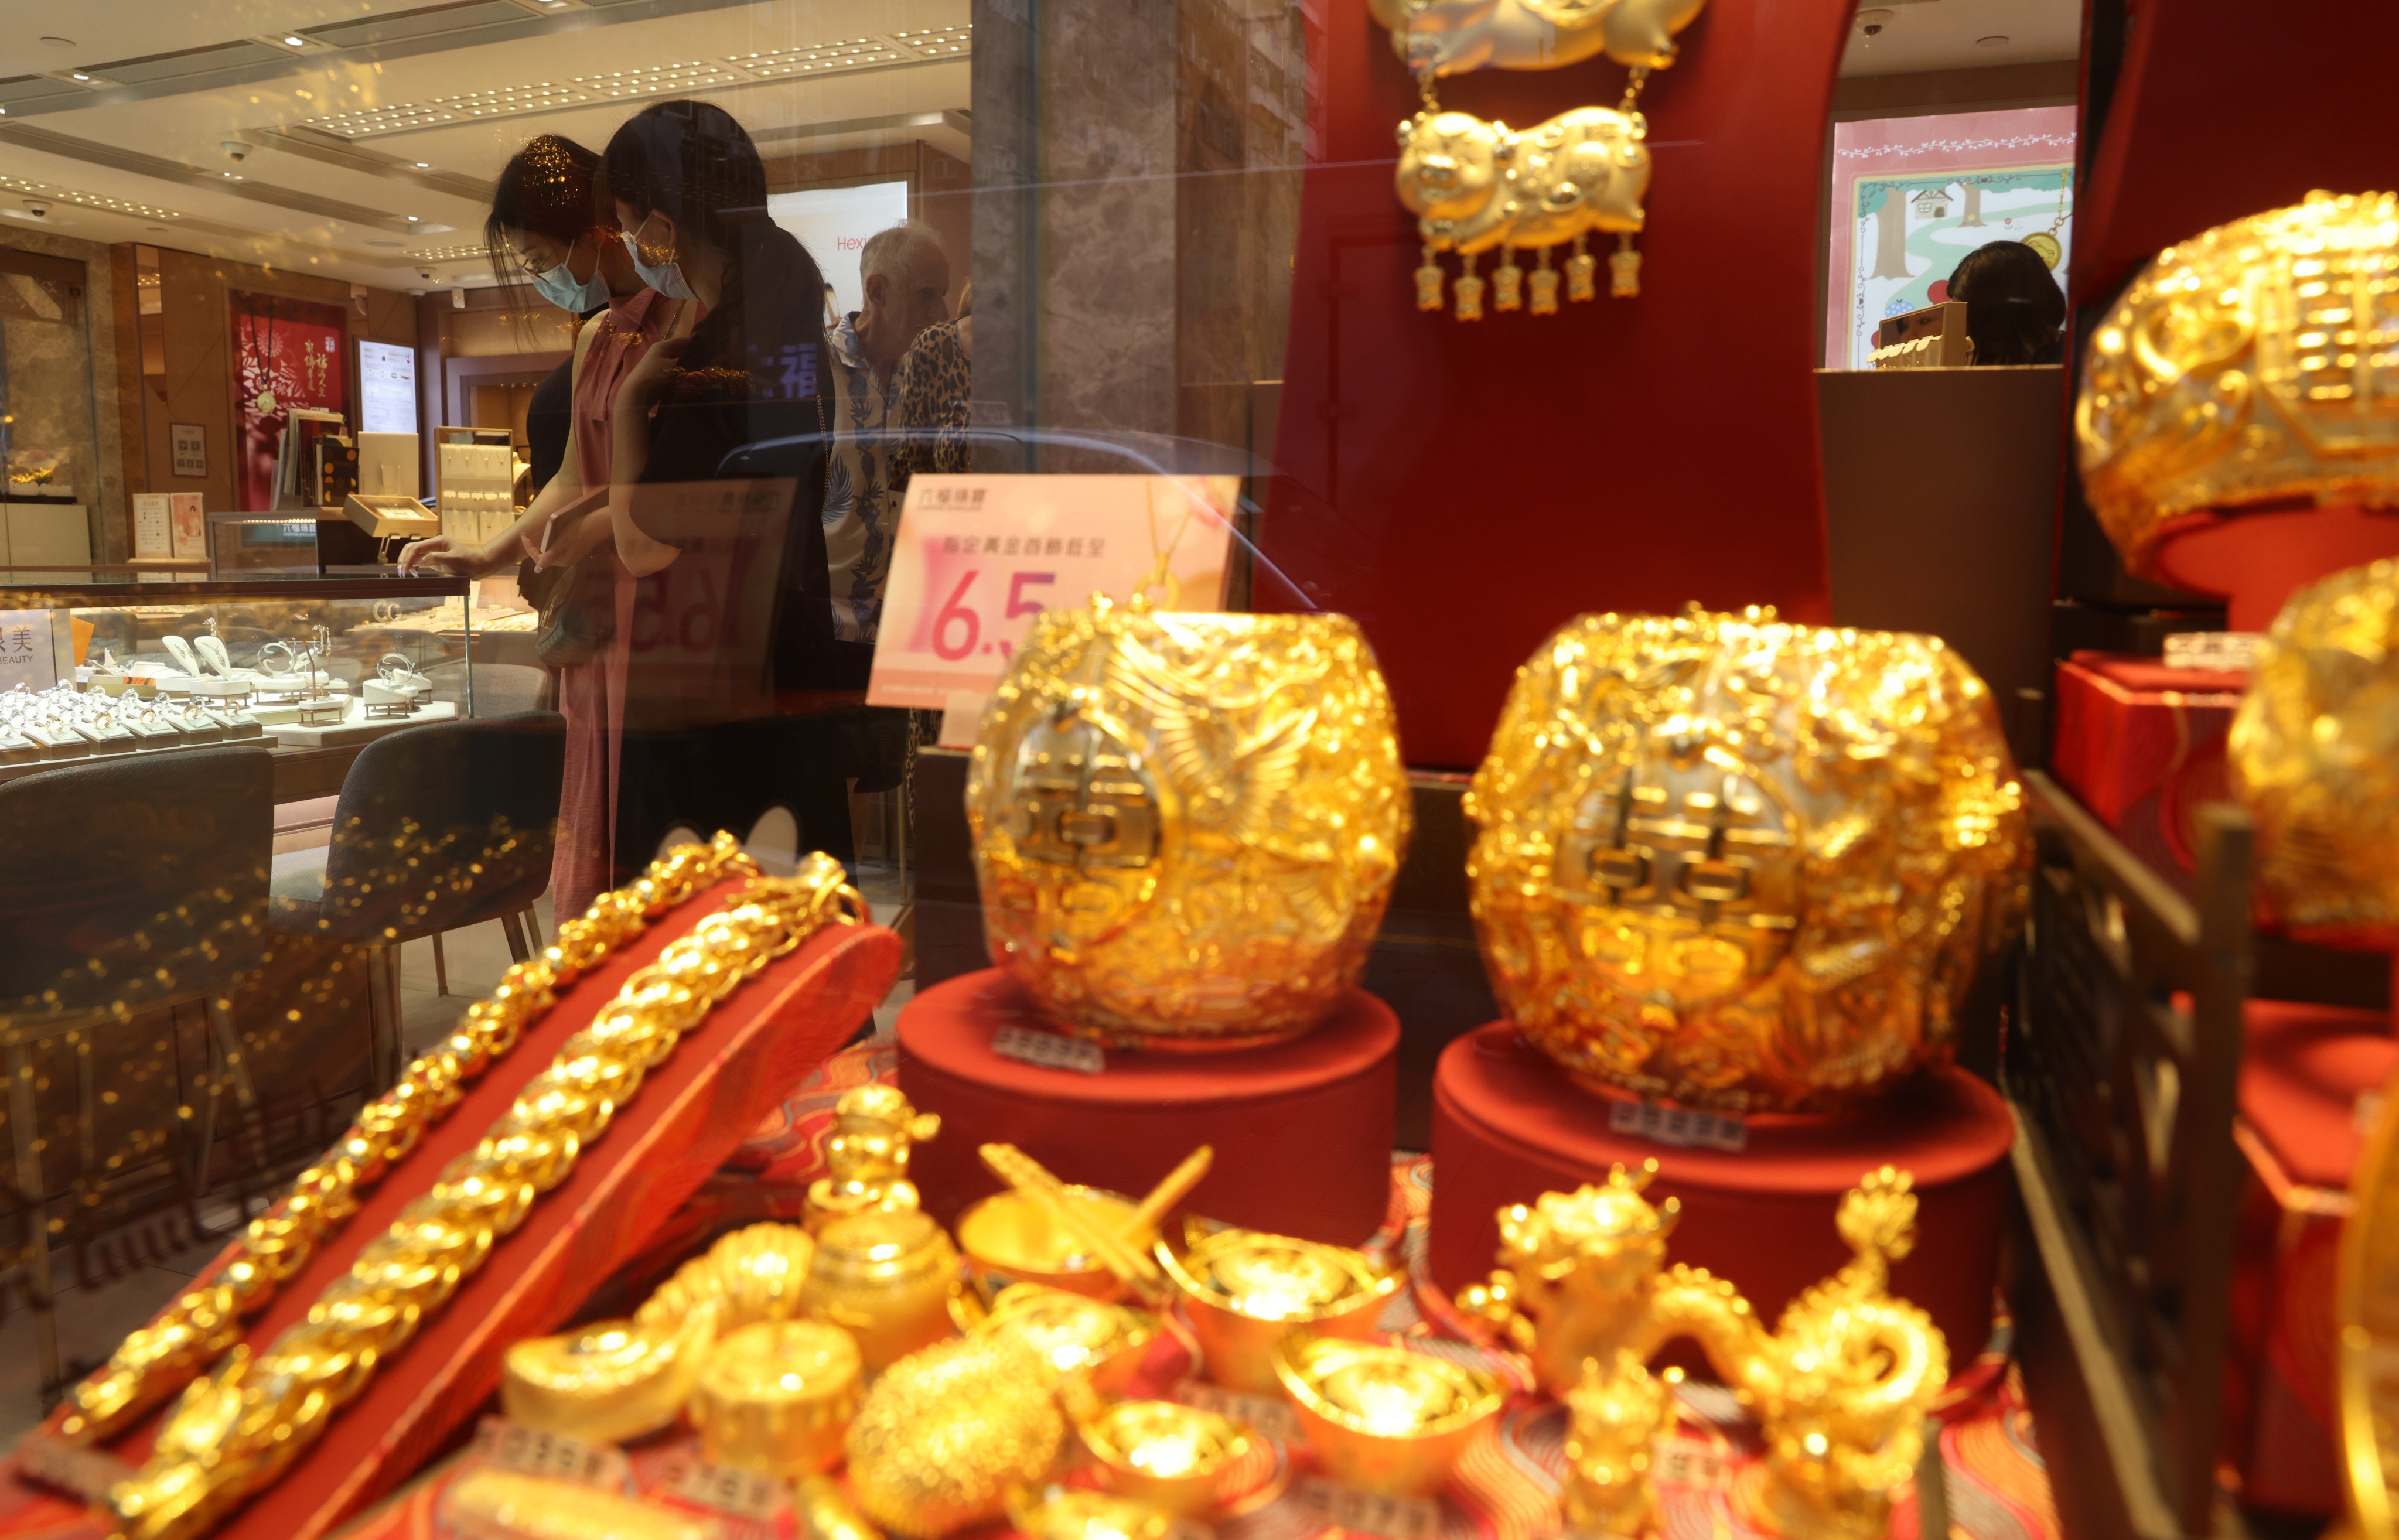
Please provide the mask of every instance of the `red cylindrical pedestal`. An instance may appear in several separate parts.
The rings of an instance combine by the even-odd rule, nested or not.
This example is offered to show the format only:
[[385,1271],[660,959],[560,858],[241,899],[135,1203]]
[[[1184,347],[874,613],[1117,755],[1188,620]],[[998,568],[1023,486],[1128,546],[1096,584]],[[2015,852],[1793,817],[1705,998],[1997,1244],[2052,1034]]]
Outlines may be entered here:
[[1867,1114],[1837,1120],[1752,1119],[1744,1152],[1669,1147],[1609,1131],[1608,1101],[1574,1085],[1564,1071],[1501,1020],[1457,1039],[1443,1054],[1435,1075],[1429,1264],[1433,1281],[1447,1293],[1482,1277],[1496,1263],[1498,1209],[1605,1179],[1611,1166],[1656,1158],[1661,1169],[1648,1195],[1653,1203],[1678,1196],[1683,1208],[1667,1256],[1731,1279],[1770,1327],[1792,1298],[1852,1259],[1834,1226],[1838,1199],[1865,1173],[1887,1163],[1913,1173],[1919,1201],[1914,1252],[1892,1269],[1892,1291],[1927,1310],[1948,1339],[1954,1365],[1980,1351],[1988,1336],[2000,1237],[2005,1226],[2013,1118],[1999,1094],[1972,1075],[1953,1068],[1926,1072]]
[[1300,1038],[1270,1047],[1219,1052],[1141,1052],[1109,1049],[1102,1074],[1036,1066],[993,1053],[993,1036],[1006,1026],[1055,1030],[1027,995],[997,969],[955,978],[913,998],[898,1018],[899,1085],[916,1107],[943,1118],[939,1137],[915,1146],[911,1171],[928,1210],[946,1223],[972,1201],[1000,1188],[976,1154],[986,1141],[1017,1143],[1063,1180],[1140,1196],[1202,1142],[1214,1147],[1213,1168],[1186,1203],[1190,1210],[1235,1225],[1347,1246],[1368,1238],[1387,1211],[1395,1110],[1398,1019],[1380,1000],[1353,988],[1329,1020]]

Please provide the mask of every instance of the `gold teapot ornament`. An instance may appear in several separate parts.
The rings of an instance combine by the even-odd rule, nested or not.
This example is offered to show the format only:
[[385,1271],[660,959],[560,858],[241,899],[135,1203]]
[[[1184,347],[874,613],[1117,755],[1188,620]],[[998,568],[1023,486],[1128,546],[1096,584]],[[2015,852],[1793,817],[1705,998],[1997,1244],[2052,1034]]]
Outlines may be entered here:
[[2075,417],[2080,470],[2090,504],[2130,570],[2144,576],[2175,519],[2202,510],[2308,502],[2388,508],[2399,504],[2399,423],[2387,409],[2399,383],[2387,317],[2389,273],[2399,257],[2399,196],[2311,193],[2303,203],[2233,221],[2165,249],[2135,277],[2090,339]]
[[1049,1015],[1079,1034],[1150,1048],[1231,1047],[1289,1038],[1319,1023],[1360,975],[1405,848],[1412,816],[1389,694],[1356,623],[1338,615],[1160,613],[1096,597],[1090,606],[1041,615],[990,701],[971,760],[966,797],[991,956]]
[[897,1087],[878,1083],[851,1088],[837,1101],[826,1145],[827,1174],[810,1183],[806,1205],[806,1227],[813,1232],[833,1221],[874,1209],[900,1210],[918,1208],[918,1193],[906,1175],[914,1144],[936,1137],[942,1122],[938,1114],[917,1112]]
[[1979,964],[2021,910],[2028,843],[2020,789],[1987,688],[1958,655],[1930,637],[1781,624],[1769,608],[1715,615],[1693,607],[1679,616],[1587,615],[1560,628],[1520,670],[1464,809],[1479,829],[1468,857],[1471,900],[1494,991],[1527,1040],[1594,1087],[1738,1113],[1832,1111],[1864,1101],[1952,1047],[1955,1017]]
[[[1569,302],[1595,298],[1597,260],[1586,248],[1590,234],[1614,234],[1619,245],[1609,258],[1611,296],[1637,296],[1641,261],[1633,238],[1644,229],[1651,164],[1638,100],[1650,71],[1669,66],[1678,54],[1674,36],[1697,19],[1706,0],[1369,0],[1374,17],[1391,31],[1394,50],[1417,78],[1423,107],[1398,128],[1397,196],[1418,220],[1423,259],[1414,277],[1419,310],[1440,311],[1446,277],[1436,254],[1454,250],[1463,259],[1453,294],[1458,320],[1482,320],[1488,310],[1557,314],[1561,276]],[[1524,131],[1439,106],[1436,80],[1478,68],[1550,69],[1604,55],[1630,70],[1622,98],[1615,108],[1580,106]],[[1500,257],[1488,283],[1476,270],[1482,254],[1497,250]],[[1537,264],[1529,273],[1516,261],[1518,250],[1534,251]],[[1553,249],[1571,248],[1562,272],[1552,265]]]
[[2399,754],[2392,725],[2399,721],[2399,561],[2386,561],[2336,574],[2295,593],[2273,624],[2230,729],[2226,747],[2233,779],[2257,825],[2257,878],[2285,925],[2324,939],[2387,947],[2399,932]]
[[[1888,1167],[1867,1173],[1841,1200],[1836,1223],[1854,1260],[1794,1300],[1769,1334],[1730,1281],[1682,1264],[1665,1265],[1663,1240],[1674,1221],[1641,1196],[1654,1165],[1636,1177],[1617,1167],[1606,1182],[1500,1211],[1505,1268],[1459,1294],[1460,1311],[1499,1329],[1508,1344],[1529,1350],[1543,1386],[1566,1398],[1572,1417],[1568,1504],[1581,1526],[1604,1534],[1642,1534],[1650,1505],[1646,1461],[1634,1461],[1666,1416],[1664,1392],[1644,1367],[1672,1339],[1691,1337],[1762,1428],[1768,1480],[1757,1499],[1769,1533],[1847,1540],[1878,1540],[1887,1533],[1892,1495],[1916,1469],[1925,1417],[1948,1380],[1946,1342],[1923,1310],[1889,1294],[1889,1265],[1912,1250],[1917,1203],[1909,1175]],[[1563,1365],[1580,1365],[1562,1391]]]

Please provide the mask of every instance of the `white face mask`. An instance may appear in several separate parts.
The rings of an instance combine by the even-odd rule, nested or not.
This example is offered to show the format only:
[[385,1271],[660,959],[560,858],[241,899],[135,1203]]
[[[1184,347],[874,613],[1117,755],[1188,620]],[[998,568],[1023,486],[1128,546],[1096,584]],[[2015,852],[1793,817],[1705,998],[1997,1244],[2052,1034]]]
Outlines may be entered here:
[[543,297],[558,306],[579,314],[607,304],[611,294],[596,260],[590,278],[578,280],[571,273],[571,257],[549,269],[533,276],[533,285]]
[[645,228],[648,222],[646,218],[636,230],[622,232],[622,237],[638,276],[645,286],[670,298],[688,301],[697,297],[684,274],[679,261],[673,259],[654,267],[644,262],[637,236],[639,228]]

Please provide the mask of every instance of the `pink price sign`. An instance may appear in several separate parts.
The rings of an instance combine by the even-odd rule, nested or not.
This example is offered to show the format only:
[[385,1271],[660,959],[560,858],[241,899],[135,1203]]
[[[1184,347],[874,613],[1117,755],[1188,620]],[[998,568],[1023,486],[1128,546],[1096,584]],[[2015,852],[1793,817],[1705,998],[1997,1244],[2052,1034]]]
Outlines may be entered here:
[[1087,603],[1098,592],[1122,601],[1147,580],[1149,601],[1162,608],[1212,611],[1222,605],[1237,479],[1091,475],[916,475],[908,485],[881,610],[868,697],[871,704],[951,712],[943,741],[972,731],[972,722],[1038,613]]

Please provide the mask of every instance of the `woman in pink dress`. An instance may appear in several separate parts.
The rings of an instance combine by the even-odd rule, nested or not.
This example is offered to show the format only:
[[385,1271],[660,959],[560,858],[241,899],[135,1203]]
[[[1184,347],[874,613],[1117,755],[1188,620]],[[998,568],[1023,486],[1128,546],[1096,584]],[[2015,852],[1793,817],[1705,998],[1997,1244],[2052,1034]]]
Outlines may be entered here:
[[630,261],[601,179],[599,155],[569,141],[545,134],[530,142],[500,171],[486,228],[487,245],[503,281],[530,281],[545,299],[577,314],[605,306],[580,328],[574,349],[570,438],[562,468],[511,527],[482,546],[437,537],[411,545],[400,558],[401,571],[433,570],[470,576],[485,576],[522,559],[542,569],[570,567],[590,558],[605,563],[614,595],[594,605],[586,634],[600,641],[573,656],[543,659],[554,669],[558,705],[567,725],[565,763],[552,884],[553,912],[562,919],[580,915],[610,884],[631,591],[631,577],[614,555],[606,504],[613,451],[611,409],[622,382],[659,337],[686,334],[698,317],[696,304],[669,298],[644,285]]

